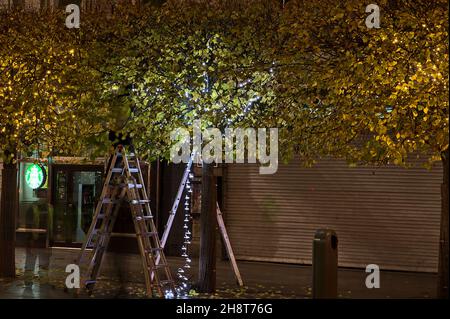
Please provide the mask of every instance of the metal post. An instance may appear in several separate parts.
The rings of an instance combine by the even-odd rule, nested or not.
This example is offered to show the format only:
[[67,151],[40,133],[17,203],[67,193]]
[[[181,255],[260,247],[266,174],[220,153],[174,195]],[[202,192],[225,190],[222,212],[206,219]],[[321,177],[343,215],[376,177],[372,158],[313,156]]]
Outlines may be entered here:
[[338,239],[335,231],[330,229],[320,229],[316,231],[313,243],[313,298],[337,298],[337,281],[338,259]]

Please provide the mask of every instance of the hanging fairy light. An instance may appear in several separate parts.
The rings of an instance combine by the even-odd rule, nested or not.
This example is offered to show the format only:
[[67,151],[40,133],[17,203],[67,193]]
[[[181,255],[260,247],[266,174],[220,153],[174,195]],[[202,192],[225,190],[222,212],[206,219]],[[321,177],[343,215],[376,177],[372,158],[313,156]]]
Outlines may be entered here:
[[188,171],[188,176],[186,181],[184,203],[184,210],[183,231],[184,229],[183,244],[181,250],[181,255],[184,259],[184,265],[177,270],[177,276],[180,281],[180,285],[177,289],[178,295],[182,297],[187,297],[189,293],[189,279],[188,275],[190,271],[192,261],[188,253],[192,238],[192,234],[189,227],[189,223],[191,219],[191,208],[192,186],[192,180],[194,176],[191,172],[191,168],[189,166]]

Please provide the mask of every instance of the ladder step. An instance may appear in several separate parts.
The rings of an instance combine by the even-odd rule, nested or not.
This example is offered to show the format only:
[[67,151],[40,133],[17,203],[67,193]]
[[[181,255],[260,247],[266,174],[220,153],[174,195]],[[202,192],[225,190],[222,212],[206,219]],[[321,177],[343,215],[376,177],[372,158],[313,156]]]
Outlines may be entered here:
[[128,187],[130,189],[136,188],[137,189],[141,189],[143,188],[142,184],[134,184],[130,183],[128,184],[120,184],[120,187]]
[[132,200],[131,199],[130,204],[136,205],[140,205],[150,203],[150,200]]
[[139,169],[137,168],[131,168],[129,169],[130,173],[138,173],[139,171]]
[[138,216],[137,215],[136,220],[140,221],[141,220],[152,220],[153,218],[152,214],[151,216]]
[[[168,267],[168,264],[164,263],[160,263],[156,265],[152,268],[156,269],[160,269]],[[151,271],[152,270],[150,266],[148,267]]]
[[109,184],[109,186],[113,188],[119,186],[120,188],[124,188],[127,187],[131,189],[135,188],[137,189],[141,189],[143,188],[142,184],[126,183],[121,183],[119,184]]
[[[132,153],[127,153],[125,156],[128,158],[134,158],[136,157],[135,153],[131,152]],[[120,152],[116,154],[120,157],[124,156],[123,155],[123,153],[120,153]]]
[[113,168],[112,171],[114,173],[123,173],[124,169],[122,168]]

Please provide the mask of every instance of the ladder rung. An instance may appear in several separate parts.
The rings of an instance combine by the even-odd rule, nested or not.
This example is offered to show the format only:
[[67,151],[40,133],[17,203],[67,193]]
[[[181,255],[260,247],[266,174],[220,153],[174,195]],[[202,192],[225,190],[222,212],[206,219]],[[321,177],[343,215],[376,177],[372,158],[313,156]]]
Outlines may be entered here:
[[123,187],[127,187],[131,189],[133,188],[142,189],[143,185],[142,187],[142,184],[136,184],[131,183],[127,184],[122,184],[119,186]]
[[137,168],[131,168],[129,169],[130,173],[138,173],[139,171],[139,169]]
[[131,200],[130,203],[131,204],[137,205],[150,203],[150,200]]
[[115,173],[122,173],[123,172],[123,168],[112,168],[112,172]]
[[115,187],[120,186],[118,187],[123,188],[127,187],[131,189],[134,188],[141,189],[143,188],[142,184],[128,183],[122,183],[118,184],[109,184],[110,187]]
[[160,263],[156,265],[153,266],[155,267],[148,266],[147,268],[152,271],[162,269],[168,267],[168,264],[164,263]]
[[159,269],[168,267],[168,264],[164,263],[160,263],[154,266],[155,269]]
[[151,215],[149,216],[138,216],[137,215],[136,220],[140,221],[141,220],[149,220],[153,219],[153,216]]

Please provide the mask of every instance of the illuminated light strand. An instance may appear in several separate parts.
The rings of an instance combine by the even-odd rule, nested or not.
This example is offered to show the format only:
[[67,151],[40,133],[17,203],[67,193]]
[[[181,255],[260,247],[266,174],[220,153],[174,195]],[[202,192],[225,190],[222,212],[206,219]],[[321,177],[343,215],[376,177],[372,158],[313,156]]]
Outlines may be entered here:
[[178,267],[177,276],[181,283],[177,289],[178,296],[183,297],[187,297],[189,294],[189,290],[190,286],[188,282],[189,278],[188,276],[190,271],[192,259],[189,256],[189,246],[191,243],[192,238],[192,234],[189,228],[189,223],[191,219],[191,207],[192,185],[192,180],[194,176],[191,172],[191,167],[188,170],[188,177],[186,183],[185,189],[184,216],[183,225],[184,233],[183,240],[184,238],[183,244],[181,248],[181,257],[185,258],[185,262],[183,266],[179,268]]

